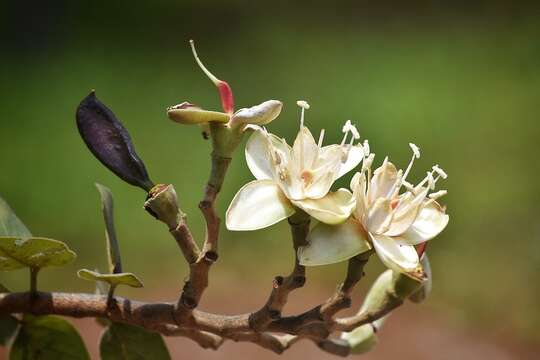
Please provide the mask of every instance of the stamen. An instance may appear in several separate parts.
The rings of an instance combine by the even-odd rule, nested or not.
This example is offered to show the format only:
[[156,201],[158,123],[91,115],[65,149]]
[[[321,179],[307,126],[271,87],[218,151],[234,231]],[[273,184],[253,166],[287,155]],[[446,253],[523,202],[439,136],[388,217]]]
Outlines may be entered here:
[[432,167],[433,171],[435,171],[438,175],[444,179],[446,179],[448,176],[446,172],[441,168],[437,165],[436,165]]
[[362,167],[362,171],[369,170],[367,169],[371,169],[372,164],[374,160],[375,155],[376,154],[372,153],[368,155],[363,162]]
[[364,157],[368,157],[370,154],[370,146],[368,141],[366,138],[363,143]]
[[434,190],[435,186],[435,180],[432,172],[427,172],[428,187],[432,190]]
[[404,180],[402,180],[402,186],[403,186],[409,191],[414,194],[414,186],[410,183]]
[[321,129],[321,130],[318,142],[318,147],[321,148],[322,146],[325,133],[325,129]]
[[300,128],[301,130],[304,126],[304,111],[310,108],[310,106],[306,101],[302,100],[298,100],[297,103],[297,105],[302,109],[301,111]]
[[435,200],[436,200],[441,197],[447,194],[447,190],[440,190],[440,191],[430,194],[429,193],[429,198]]
[[416,158],[420,158],[420,150],[418,146],[413,143],[409,143],[410,148],[412,149],[413,153]]

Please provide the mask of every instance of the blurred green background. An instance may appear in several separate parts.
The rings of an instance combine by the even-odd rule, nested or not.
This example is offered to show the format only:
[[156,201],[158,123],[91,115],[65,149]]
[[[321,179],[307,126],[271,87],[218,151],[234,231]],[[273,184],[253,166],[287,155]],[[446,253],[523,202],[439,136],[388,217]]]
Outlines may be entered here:
[[[79,255],[77,262],[66,269],[45,270],[40,277],[41,289],[92,291],[92,284],[76,279],[74,272],[80,268],[105,267],[104,231],[94,181],[110,186],[115,196],[117,226],[126,270],[135,272],[145,281],[146,289],[120,292],[140,298],[159,300],[159,293],[175,294],[187,272],[180,254],[164,228],[141,209],[145,194],[114,177],[91,155],[78,135],[73,114],[78,103],[92,88],[126,125],[154,181],[174,184],[193,230],[200,240],[204,229],[197,206],[209,168],[209,143],[202,140],[198,128],[182,126],[166,119],[165,107],[187,100],[209,109],[219,109],[219,99],[213,85],[194,64],[187,39],[195,38],[200,57],[217,76],[229,82],[235,92],[237,108],[247,107],[272,98],[285,102],[282,115],[267,128],[292,142],[298,127],[297,99],[307,99],[311,105],[305,121],[315,134],[325,127],[328,141],[339,141],[341,126],[348,118],[357,124],[363,138],[368,138],[379,163],[386,155],[403,168],[410,158],[409,141],[421,147],[423,156],[412,171],[418,181],[427,169],[438,162],[450,175],[440,186],[450,192],[443,200],[451,217],[450,226],[428,246],[434,273],[434,293],[426,305],[414,311],[442,315],[450,327],[496,336],[508,336],[526,344],[538,343],[540,314],[540,225],[538,214],[540,162],[538,158],[540,127],[540,19],[536,6],[510,1],[451,2],[417,1],[396,4],[361,1],[294,3],[283,1],[183,1],[159,0],[146,2],[51,1],[3,3],[0,18],[2,36],[0,116],[0,193],[35,234],[65,240]],[[243,291],[251,286],[266,290],[273,275],[287,273],[293,257],[286,223],[253,233],[222,233],[220,261],[212,270],[213,286],[207,296],[219,299],[223,291]],[[222,214],[237,190],[252,177],[246,166],[242,147],[236,154],[218,206]],[[309,270],[309,284],[329,295],[344,271],[344,263]],[[14,290],[27,289],[26,273],[0,273],[0,281]],[[382,268],[374,256],[367,271],[371,280]],[[267,291],[253,293],[254,303],[263,304]]]

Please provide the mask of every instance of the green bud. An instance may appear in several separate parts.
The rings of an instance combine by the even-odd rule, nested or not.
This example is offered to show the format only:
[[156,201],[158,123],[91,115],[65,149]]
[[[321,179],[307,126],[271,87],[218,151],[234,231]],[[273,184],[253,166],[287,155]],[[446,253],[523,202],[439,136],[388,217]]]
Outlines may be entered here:
[[178,206],[176,191],[172,185],[160,184],[153,187],[150,191],[147,199],[144,204],[144,208],[157,219],[163,222],[171,229],[177,228],[176,227],[184,215],[180,210]]

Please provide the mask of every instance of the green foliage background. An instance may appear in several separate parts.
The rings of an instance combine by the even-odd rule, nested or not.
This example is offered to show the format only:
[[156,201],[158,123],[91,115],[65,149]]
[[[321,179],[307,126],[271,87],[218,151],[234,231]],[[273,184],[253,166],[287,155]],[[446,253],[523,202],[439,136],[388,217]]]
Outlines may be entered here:
[[[202,140],[198,129],[174,124],[166,118],[165,107],[187,100],[211,109],[218,109],[219,101],[214,87],[196,67],[188,47],[188,39],[195,38],[201,58],[217,76],[229,82],[235,91],[237,107],[247,107],[275,97],[286,104],[281,116],[268,128],[292,141],[298,126],[297,99],[307,99],[313,107],[307,114],[307,123],[315,134],[325,127],[328,141],[339,141],[341,125],[350,118],[358,125],[363,138],[368,138],[379,163],[387,154],[398,165],[405,166],[410,156],[408,141],[420,145],[423,155],[412,171],[418,181],[432,164],[438,163],[451,175],[441,185],[450,191],[445,201],[451,218],[449,228],[428,246],[436,282],[431,304],[457,321],[494,332],[492,324],[503,324],[524,339],[538,340],[540,280],[540,226],[538,212],[540,163],[538,157],[540,86],[540,22],[535,9],[520,3],[500,1],[447,6],[440,2],[412,2],[407,5],[369,5],[365,2],[291,4],[284,2],[210,1],[177,2],[164,1],[115,3],[52,1],[28,9],[15,2],[6,4],[0,20],[4,42],[0,71],[0,192],[35,235],[65,240],[79,255],[77,262],[64,270],[45,270],[40,277],[40,288],[91,291],[88,283],[75,279],[76,268],[106,268],[104,232],[98,194],[93,184],[97,181],[110,187],[115,196],[116,219],[125,269],[141,276],[146,290],[121,289],[121,293],[156,299],[156,291],[178,285],[186,272],[180,255],[164,228],[141,210],[145,194],[121,182],[96,161],[79,138],[73,117],[77,104],[92,88],[126,125],[154,181],[174,184],[195,233],[202,239],[203,229],[197,206],[208,170],[209,144]],[[253,283],[287,270],[292,257],[285,223],[257,233],[223,233],[220,262],[212,274],[216,282],[233,279]],[[218,206],[223,213],[238,188],[252,178],[239,149]],[[310,270],[310,282],[332,290],[343,269],[343,264]],[[21,273],[0,274],[0,280],[13,290],[27,289],[27,274]],[[374,276],[381,267],[372,263],[369,273]]]

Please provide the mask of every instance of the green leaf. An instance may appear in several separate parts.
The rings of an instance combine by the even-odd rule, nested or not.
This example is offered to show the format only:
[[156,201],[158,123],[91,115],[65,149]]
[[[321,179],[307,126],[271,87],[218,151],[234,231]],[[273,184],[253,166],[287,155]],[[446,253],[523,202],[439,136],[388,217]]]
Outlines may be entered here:
[[34,316],[25,314],[20,329],[11,349],[10,356],[10,360],[89,360],[90,357],[80,336],[74,327],[68,322],[59,317],[51,316]]
[[80,269],[77,274],[81,279],[92,281],[100,281],[108,283],[112,286],[123,285],[127,285],[133,287],[143,287],[143,283],[139,280],[137,276],[132,273],[102,274],[98,272],[85,269]]
[[160,334],[156,333],[150,332],[142,328],[131,325],[119,323],[114,323],[106,329],[101,338],[100,345],[101,360],[142,360],[146,359],[161,360],[167,360],[171,358],[163,339]]
[[11,315],[0,315],[0,345],[5,346],[11,338],[15,333],[19,324],[18,319]]
[[40,268],[50,266],[62,266],[74,260],[76,256],[74,252],[70,250],[66,244],[60,241],[46,238],[33,237],[29,238],[13,237],[0,237],[0,271],[8,271],[26,267],[35,268]]
[[96,182],[96,186],[100,194],[101,198],[102,210],[106,228],[106,234],[109,268],[109,272],[114,273],[121,272],[121,262],[119,245],[115,230],[113,214],[113,198],[110,189]]
[[17,236],[23,238],[27,238],[33,236],[28,229],[16,215],[7,203],[0,196],[0,236]]

